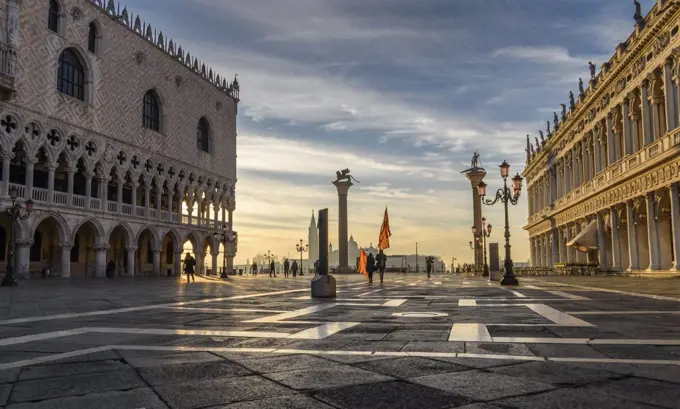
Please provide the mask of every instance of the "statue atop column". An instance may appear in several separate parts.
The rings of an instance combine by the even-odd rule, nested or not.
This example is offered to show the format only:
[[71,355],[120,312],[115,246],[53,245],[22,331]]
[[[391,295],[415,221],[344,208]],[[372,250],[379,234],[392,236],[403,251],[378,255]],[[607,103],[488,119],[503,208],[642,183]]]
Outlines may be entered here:
[[470,172],[480,170],[478,171],[483,171],[485,170],[481,165],[480,157],[479,152],[475,151],[472,158],[471,163],[471,168],[467,169],[460,173],[468,173]]
[[345,180],[349,182],[353,180],[358,183],[361,183],[353,177],[350,173],[350,169],[347,168],[340,171],[336,171],[336,181],[334,182],[339,182]]

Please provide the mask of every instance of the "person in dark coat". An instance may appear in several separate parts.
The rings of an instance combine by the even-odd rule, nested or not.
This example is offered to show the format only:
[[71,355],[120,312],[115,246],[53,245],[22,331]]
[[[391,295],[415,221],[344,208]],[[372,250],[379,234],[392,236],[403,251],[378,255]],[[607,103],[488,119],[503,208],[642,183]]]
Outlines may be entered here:
[[288,278],[289,273],[290,269],[290,263],[288,259],[285,259],[284,264],[284,277],[287,278]]
[[426,260],[426,269],[428,278],[430,278],[434,261],[433,258],[434,257],[428,257]]
[[112,260],[110,260],[106,267],[106,276],[111,279],[114,278],[115,274],[115,262]]
[[292,266],[291,264],[291,269],[292,275],[295,279],[296,278],[298,270],[298,266],[297,261],[293,261]]
[[378,254],[376,257],[376,262],[378,271],[379,271],[381,285],[383,282],[384,275],[386,268],[386,262],[387,258],[382,249],[380,249]]
[[275,262],[272,260],[270,263],[270,268],[269,275],[271,279],[272,275],[273,275],[274,279],[276,277],[275,266]]
[[367,260],[366,269],[369,276],[369,283],[372,283],[373,278],[373,274],[375,270],[375,260],[372,254],[373,253],[369,253],[367,257]]
[[189,283],[191,278],[191,282],[195,282],[195,275],[194,277],[196,261],[191,255],[191,254],[187,252],[185,257],[184,264],[184,270],[187,276],[187,283]]

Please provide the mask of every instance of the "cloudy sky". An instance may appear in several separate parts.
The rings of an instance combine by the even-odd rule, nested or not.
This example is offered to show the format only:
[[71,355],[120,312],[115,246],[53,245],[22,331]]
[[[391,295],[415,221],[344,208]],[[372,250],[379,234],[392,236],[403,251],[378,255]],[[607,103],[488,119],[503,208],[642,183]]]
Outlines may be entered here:
[[[577,90],[578,77],[588,77],[588,60],[600,66],[633,29],[633,1],[599,0],[165,0],[160,8],[157,0],[129,0],[126,5],[225,76],[239,75],[241,99],[238,121],[238,175],[235,229],[239,231],[239,264],[261,251],[295,257],[295,243],[306,238],[312,210],[328,207],[331,215],[330,240],[337,247],[337,196],[331,182],[337,169],[349,168],[361,183],[351,189],[349,197],[349,229],[360,246],[376,245],[384,207],[388,206],[393,230],[391,254],[414,252],[417,241],[420,252],[470,262],[471,187],[460,171],[467,168],[476,149],[489,174],[486,181],[493,190],[501,186],[497,166],[505,159],[520,173],[525,161],[525,134],[535,135],[567,99],[569,90]],[[523,262],[529,257],[528,236],[522,229],[528,215],[525,197],[510,212],[514,260]],[[503,208],[485,208],[485,216],[495,228],[491,241],[502,241]],[[655,0],[642,0],[643,12],[648,12]]]

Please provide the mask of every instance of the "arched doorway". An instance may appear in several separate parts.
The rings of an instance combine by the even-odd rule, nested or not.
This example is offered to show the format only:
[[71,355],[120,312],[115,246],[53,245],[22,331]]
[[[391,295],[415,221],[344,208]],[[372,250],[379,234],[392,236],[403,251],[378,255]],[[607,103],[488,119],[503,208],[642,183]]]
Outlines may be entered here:
[[135,268],[136,275],[150,276],[155,275],[159,275],[160,271],[160,250],[157,243],[156,236],[149,227],[142,229],[137,239],[137,244]]
[[[65,277],[70,277],[70,266],[68,242],[65,238],[66,237],[64,225],[52,216],[48,216],[38,222],[30,235],[32,239],[32,243],[28,251],[28,256],[17,253],[18,257],[16,267],[16,272],[20,274],[23,271],[29,271],[30,275],[37,277],[45,270],[49,270],[50,274]],[[68,249],[66,256],[62,250],[63,246]],[[16,249],[20,252],[20,248]],[[17,238],[19,238],[17,231]]]
[[127,225],[119,224],[112,229],[109,236],[108,241],[107,261],[113,261],[115,266],[114,276],[129,275],[134,275],[134,261],[131,265],[128,261],[127,253],[135,250],[129,246],[131,246],[132,236],[129,228]]
[[75,231],[73,238],[73,245],[70,256],[71,260],[71,277],[105,277],[107,246],[102,244],[103,230],[99,223],[91,219],[83,222]]
[[196,262],[195,270],[196,274],[201,274],[203,270],[203,261],[204,257],[202,251],[202,246],[199,246],[199,243],[202,243],[193,232],[187,235],[183,243],[183,251],[182,260],[184,260],[188,252],[195,258]]
[[171,273],[167,275],[181,276],[181,263],[182,253],[178,243],[180,242],[179,235],[174,230],[170,230],[163,236],[161,248],[161,274]]

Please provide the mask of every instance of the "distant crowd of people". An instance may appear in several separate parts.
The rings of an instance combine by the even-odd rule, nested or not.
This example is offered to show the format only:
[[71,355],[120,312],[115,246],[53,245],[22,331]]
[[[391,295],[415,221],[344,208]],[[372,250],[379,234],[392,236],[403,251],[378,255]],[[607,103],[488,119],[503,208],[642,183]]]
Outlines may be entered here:
[[[287,278],[292,275],[292,277],[302,276],[304,275],[301,268],[295,259],[291,264],[288,259],[284,259],[283,268],[284,278]],[[251,275],[257,276],[256,275],[264,273],[264,267],[262,266],[258,267],[258,264],[254,261],[250,267]],[[272,260],[268,266],[269,277],[273,278],[277,277],[276,270],[276,263]]]

